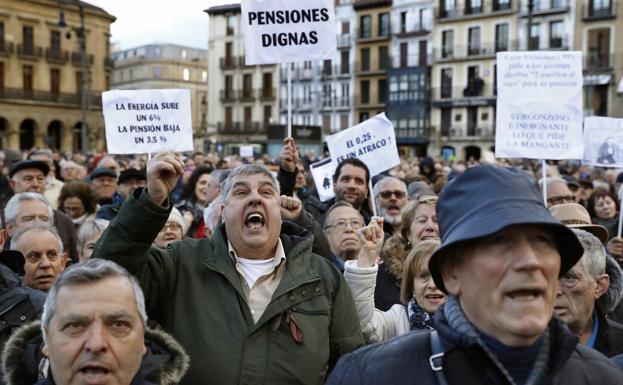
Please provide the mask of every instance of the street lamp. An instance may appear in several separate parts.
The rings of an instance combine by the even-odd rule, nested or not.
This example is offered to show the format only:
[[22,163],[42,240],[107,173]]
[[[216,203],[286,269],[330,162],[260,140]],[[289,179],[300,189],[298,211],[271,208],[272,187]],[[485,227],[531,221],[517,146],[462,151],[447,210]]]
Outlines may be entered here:
[[[89,79],[90,75],[88,68],[88,59],[86,49],[86,37],[84,21],[84,7],[81,1],[77,0],[71,0],[73,4],[79,8],[80,26],[74,29],[78,42],[81,66],[81,82],[80,86],[81,94],[81,115],[80,122],[81,142],[80,146],[82,151],[86,152],[88,148],[88,133],[87,112],[89,108],[89,96],[90,92],[89,87],[90,83]],[[69,0],[57,0],[60,7],[59,21],[57,25],[61,28],[65,28],[68,26],[65,20],[64,5]],[[67,39],[71,39],[71,34],[69,31],[65,34]]]

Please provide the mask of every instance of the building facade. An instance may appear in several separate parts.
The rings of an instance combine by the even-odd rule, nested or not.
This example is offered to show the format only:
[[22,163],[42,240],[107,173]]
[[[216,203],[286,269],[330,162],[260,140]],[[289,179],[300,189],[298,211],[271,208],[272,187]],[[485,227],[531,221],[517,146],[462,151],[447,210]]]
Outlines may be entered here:
[[192,120],[194,144],[195,150],[209,149],[209,140],[207,136],[208,92],[208,50],[169,44],[151,44],[115,52],[111,55],[114,62],[114,68],[111,81],[111,88],[116,89],[191,89]]
[[[29,149],[33,147],[46,147],[69,151],[102,150],[105,145],[104,121],[101,112],[101,93],[109,88],[112,64],[109,41],[111,24],[116,18],[102,9],[83,2],[66,2],[62,8],[57,1],[41,0],[0,0],[0,148],[19,149]],[[83,75],[81,69],[82,56],[77,36],[80,25],[80,8],[83,8],[88,73]],[[84,85],[88,94],[86,109],[86,120],[88,129],[87,148],[82,150],[81,115],[81,97]],[[61,10],[67,26],[59,25]]]
[[209,24],[208,90],[208,134],[210,151],[217,151],[227,155],[238,154],[240,145],[252,145],[256,153],[262,153],[266,151],[268,125],[277,122],[278,118],[277,86],[279,82],[279,71],[277,65],[249,66],[245,65],[240,6],[239,4],[210,7],[206,11],[210,17]]

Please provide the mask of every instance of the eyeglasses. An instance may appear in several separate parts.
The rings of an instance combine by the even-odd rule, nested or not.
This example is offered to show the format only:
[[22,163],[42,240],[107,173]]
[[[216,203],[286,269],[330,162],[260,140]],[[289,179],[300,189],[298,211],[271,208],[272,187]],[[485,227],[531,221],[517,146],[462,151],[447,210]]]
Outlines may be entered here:
[[347,225],[350,225],[353,230],[357,230],[363,227],[363,223],[361,220],[357,219],[352,219],[348,221],[348,220],[341,219],[334,223],[335,224],[325,226],[325,229],[334,228],[340,231],[344,231],[346,229]]
[[566,195],[562,196],[554,196],[547,198],[547,202],[551,205],[555,205],[567,203],[575,203],[575,197],[571,195]]
[[378,194],[384,199],[389,199],[393,196],[392,195],[396,197],[396,199],[401,199],[405,197],[406,195],[406,193],[402,191],[383,191]]
[[177,223],[167,223],[163,226],[163,230],[168,230],[175,231],[180,230],[183,228]]

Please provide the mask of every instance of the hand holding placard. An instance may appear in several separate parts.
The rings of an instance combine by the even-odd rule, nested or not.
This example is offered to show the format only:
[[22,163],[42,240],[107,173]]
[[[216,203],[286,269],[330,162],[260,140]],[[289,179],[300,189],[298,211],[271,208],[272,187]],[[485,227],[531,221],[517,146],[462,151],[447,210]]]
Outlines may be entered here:
[[164,152],[158,154],[147,162],[147,190],[149,198],[158,205],[162,205],[166,200],[175,187],[179,178],[184,174],[182,162],[176,158],[175,154],[171,152]]

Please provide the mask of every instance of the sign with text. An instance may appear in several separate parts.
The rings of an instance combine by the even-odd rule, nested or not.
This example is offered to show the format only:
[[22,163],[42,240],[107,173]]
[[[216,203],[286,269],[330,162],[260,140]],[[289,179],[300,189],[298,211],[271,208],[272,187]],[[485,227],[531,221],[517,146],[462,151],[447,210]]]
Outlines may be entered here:
[[596,166],[609,167],[616,167],[623,168],[623,119],[619,119],[604,117],[587,117],[584,122],[584,152],[583,163]]
[[156,89],[154,90],[113,90],[102,93],[103,111],[105,122],[108,153],[115,154],[137,154],[154,153],[162,151],[193,151],[193,136],[191,114],[191,100],[190,89]]
[[241,0],[242,26],[246,65],[268,64],[330,59],[336,54],[336,38],[334,4],[334,0]]
[[357,158],[366,164],[369,168],[371,177],[381,173],[399,164],[400,160],[396,144],[395,133],[392,123],[387,118],[384,112],[353,127],[330,136],[326,138],[327,145],[333,161],[336,165],[342,161],[349,158]]
[[497,112],[495,147],[495,157],[543,159],[581,159],[583,154],[582,121],[583,117],[582,104],[582,52],[534,51],[532,52],[505,52],[497,54]]
[[333,180],[333,176],[337,165],[329,158],[327,158],[310,165],[310,169],[319,198],[322,203],[334,197]]
[[247,158],[251,157],[251,159],[254,155],[253,146],[243,145],[245,146],[240,146],[239,154],[241,158]]

